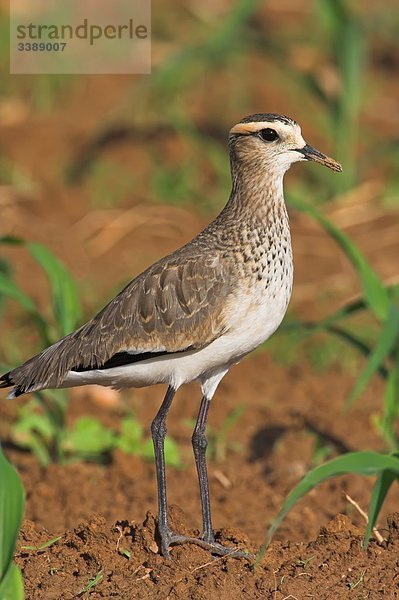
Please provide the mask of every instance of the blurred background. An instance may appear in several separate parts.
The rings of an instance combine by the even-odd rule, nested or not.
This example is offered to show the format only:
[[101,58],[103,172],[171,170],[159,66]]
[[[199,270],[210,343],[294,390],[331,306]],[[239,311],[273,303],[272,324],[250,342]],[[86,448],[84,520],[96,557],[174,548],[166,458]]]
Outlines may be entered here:
[[[225,0],[174,0],[152,5],[152,74],[147,76],[12,76],[8,74],[8,21],[4,2],[0,26],[0,251],[0,362],[5,367],[18,363],[92,314],[147,265],[190,239],[217,214],[228,198],[230,183],[227,144],[228,129],[244,116],[257,112],[279,112],[300,122],[305,141],[341,162],[345,171],[339,176],[312,163],[293,167],[284,182],[292,224],[295,264],[295,288],[286,324],[307,320],[314,322],[361,297],[362,284],[346,255],[318,222],[295,205],[308,202],[352,239],[389,290],[399,284],[399,55],[398,46],[399,10],[394,0],[373,3],[345,0],[243,0],[231,3]],[[364,360],[356,349],[322,332],[310,338],[290,329],[268,342],[267,353],[261,351],[223,381],[214,426],[226,436],[240,418],[240,448],[227,446],[221,451],[224,481],[219,475],[220,494],[215,501],[223,513],[223,492],[235,481],[236,463],[223,462],[226,452],[242,455],[242,470],[251,482],[255,467],[267,483],[256,499],[273,514],[285,493],[311,464],[346,449],[395,445],[380,433],[383,382],[374,382],[353,420],[344,417],[341,409]],[[112,426],[111,412],[118,417],[133,409],[147,429],[160,392],[154,389],[127,393],[122,407],[112,393],[85,390],[84,411],[78,391],[76,408],[61,417],[70,422],[94,405],[108,407],[101,423]],[[23,422],[19,430],[4,429],[14,445],[33,447],[44,465],[53,458],[47,425],[32,425],[21,401],[6,409],[10,423]],[[375,341],[379,326],[372,315],[363,313],[351,327],[365,344]],[[179,442],[190,435],[184,420],[192,418],[197,407],[183,401],[172,433]],[[315,527],[329,503],[319,497],[308,527]],[[143,509],[155,503],[155,489],[143,497]],[[243,524],[256,538],[256,526],[255,519]],[[299,536],[305,526],[298,515],[294,518]],[[238,507],[231,520],[242,524],[243,518]],[[31,517],[39,519],[40,507],[31,505]],[[278,473],[287,476],[277,494]],[[32,431],[41,430],[41,440],[32,442]],[[43,399],[30,410],[40,415]],[[279,447],[267,469],[264,461]],[[297,462],[291,460],[293,444],[297,450]],[[62,522],[71,525],[76,513]],[[154,398],[146,409],[141,401]]]
[[[255,112],[280,112],[294,118],[301,124],[306,141],[342,162],[345,171],[339,177],[314,165],[294,167],[286,179],[286,190],[334,213],[335,222],[352,235],[387,280],[397,275],[399,124],[397,34],[399,18],[394,1],[386,0],[369,7],[360,2],[322,0],[284,1],[172,2],[153,7],[152,76],[8,76],[7,17],[3,15],[2,28],[0,127],[1,235],[10,234],[45,243],[69,268],[78,282],[86,313],[96,308],[138,270],[192,236],[222,208],[229,194],[230,182],[226,138],[230,126],[246,115]],[[293,309],[314,300],[320,294],[353,293],[353,279],[334,248],[306,223],[294,223],[293,228],[297,269]],[[26,289],[45,302],[46,292],[34,276],[25,281]],[[26,262],[19,259],[14,266],[16,279],[24,275]]]

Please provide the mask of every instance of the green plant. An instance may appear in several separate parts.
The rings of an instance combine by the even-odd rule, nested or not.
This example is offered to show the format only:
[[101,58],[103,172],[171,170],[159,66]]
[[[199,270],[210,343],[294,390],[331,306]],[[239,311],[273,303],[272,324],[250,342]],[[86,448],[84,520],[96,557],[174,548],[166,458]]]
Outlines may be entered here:
[[373,489],[368,516],[368,522],[365,533],[364,546],[368,544],[375,523],[389,488],[395,480],[399,482],[399,459],[397,455],[386,455],[374,452],[361,451],[348,453],[337,457],[307,473],[303,479],[294,487],[285,500],[276,518],[270,527],[265,541],[260,550],[257,560],[261,559],[275,532],[284,518],[294,505],[307,493],[322,482],[330,478],[350,473],[356,473],[367,476],[377,476]]
[[103,570],[101,569],[94,577],[90,578],[87,584],[83,589],[78,592],[77,597],[80,597],[87,592],[89,592],[92,588],[96,586],[102,581],[103,577]]
[[[151,437],[145,437],[142,425],[135,417],[131,415],[124,418],[121,423],[121,430],[116,439],[116,447],[129,454],[133,454],[141,457],[147,460],[154,461],[153,445]],[[178,468],[182,466],[179,449],[175,441],[169,435],[165,440],[165,460],[166,464]]]
[[75,282],[66,267],[43,245],[35,242],[26,242],[19,238],[8,236],[0,238],[0,244],[19,247],[26,250],[42,269],[46,275],[50,285],[52,314],[46,320],[42,315],[35,301],[23,291],[19,285],[14,281],[10,272],[0,273],[0,294],[14,299],[27,311],[37,329],[42,344],[47,345],[67,334],[75,327],[81,318],[82,313]]
[[0,447],[0,598],[3,600],[23,600],[23,584],[21,572],[17,566],[12,562],[17,538],[22,519],[24,508],[24,493],[23,486],[19,477],[14,469],[7,461]]
[[[43,401],[39,405],[36,397],[21,407],[18,418],[11,430],[11,438],[16,445],[31,450],[44,467],[54,460],[58,462],[65,462],[78,459],[100,462],[106,461],[113,450],[117,448],[128,454],[133,454],[150,461],[154,460],[152,438],[144,436],[143,428],[139,421],[132,415],[122,418],[119,432],[104,426],[97,418],[90,416],[83,416],[76,420],[72,427],[58,427],[54,429],[56,418],[49,416],[49,410],[43,408]],[[165,460],[167,464],[178,468],[182,466],[179,449],[176,443],[172,438],[168,437],[165,441]],[[40,393],[41,399],[48,395],[48,391]]]
[[365,49],[365,40],[364,29],[360,18],[346,0],[318,0],[316,5],[319,9],[321,21],[324,25],[332,55],[335,61],[339,75],[340,83],[337,93],[334,97],[325,97],[325,93],[319,96],[324,97],[329,116],[329,127],[334,136],[336,153],[345,166],[344,172],[340,178],[333,179],[337,191],[345,191],[352,188],[356,182],[356,149],[359,117],[362,95],[362,78]]
[[62,538],[62,534],[44,542],[38,546],[33,546],[27,545],[29,546],[21,546],[22,551],[23,550],[30,550],[34,552],[39,552],[46,549],[50,547],[60,540]]
[[[46,275],[50,285],[52,314],[47,317],[43,316],[37,304],[14,280],[10,271],[0,272],[0,294],[16,300],[29,315],[32,323],[36,328],[42,346],[47,346],[70,332],[78,323],[81,318],[81,308],[75,283],[71,275],[64,265],[42,244],[31,242],[26,242],[18,238],[8,237],[1,237],[0,243],[19,247],[27,250]],[[19,423],[15,426],[15,430],[18,435],[25,436],[25,441],[36,453],[43,465],[53,460],[62,460],[63,453],[61,444],[65,427],[65,413],[67,406],[67,396],[65,391],[61,390],[34,393],[36,400],[42,407],[44,414],[38,415],[28,410],[22,410]]]
[[[367,361],[350,393],[347,403],[348,409],[365,388],[374,374],[378,373],[386,383],[381,417],[377,421],[378,429],[384,440],[393,453],[389,454],[362,451],[347,453],[311,470],[294,488],[288,496],[270,528],[265,542],[259,554],[259,559],[263,554],[273,534],[287,513],[302,496],[326,479],[349,473],[356,473],[368,476],[376,476],[370,503],[364,545],[368,543],[371,533],[387,493],[394,481],[399,481],[399,442],[395,429],[399,414],[399,291],[397,287],[387,288],[352,241],[340,230],[313,207],[298,200],[290,198],[290,203],[300,210],[307,212],[335,239],[353,265],[358,275],[362,288],[362,299],[346,306],[316,323],[298,322],[296,326],[305,330],[307,335],[322,330],[337,336],[367,356]],[[339,324],[341,320],[356,315],[360,311],[370,311],[379,327],[374,346],[370,346]]]
[[[399,415],[399,290],[397,286],[385,287],[381,280],[349,237],[313,207],[295,198],[290,197],[290,204],[299,210],[305,211],[314,219],[334,238],[352,264],[359,278],[362,289],[362,297],[358,302],[351,303],[316,323],[298,322],[289,326],[304,329],[308,335],[323,331],[338,337],[343,341],[367,356],[367,360],[347,400],[347,409],[358,398],[374,375],[379,374],[386,384],[381,417],[376,422],[379,431],[390,450],[399,449],[399,441],[395,433],[395,424]],[[362,312],[367,312],[372,316],[377,326],[377,332],[373,346],[366,342],[341,325],[341,321],[353,317]]]

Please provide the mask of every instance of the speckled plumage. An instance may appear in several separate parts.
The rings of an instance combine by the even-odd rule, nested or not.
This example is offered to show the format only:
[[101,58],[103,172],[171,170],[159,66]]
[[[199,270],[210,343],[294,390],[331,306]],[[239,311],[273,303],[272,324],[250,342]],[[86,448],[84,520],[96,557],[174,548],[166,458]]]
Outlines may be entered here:
[[[224,374],[230,366],[268,337],[278,326],[288,305],[292,284],[292,261],[289,223],[283,195],[282,181],[284,173],[292,162],[303,160],[302,155],[291,149],[285,152],[297,153],[289,161],[283,152],[270,154],[271,145],[260,141],[257,131],[265,127],[277,127],[284,144],[295,143],[305,147],[299,126],[289,118],[270,113],[252,115],[244,119],[230,133],[229,141],[232,178],[232,190],[228,203],[214,221],[189,243],[156,263],[139,275],[98,314],[89,322],[0,379],[0,387],[14,386],[14,395],[34,390],[92,383],[117,386],[147,385],[143,364],[150,370],[155,362],[162,361],[163,371],[158,365],[148,377],[148,384],[162,382],[178,385],[194,379],[205,381],[219,372]],[[264,327],[263,333],[253,335],[253,343],[248,343],[241,329],[242,322],[246,323],[246,331],[252,331],[252,320],[257,319],[257,329]],[[217,359],[210,359],[208,371],[203,365],[196,370],[192,360],[206,358],[213,343]],[[230,350],[215,342],[222,337],[236,339]],[[166,372],[169,367],[171,374],[169,380]]]

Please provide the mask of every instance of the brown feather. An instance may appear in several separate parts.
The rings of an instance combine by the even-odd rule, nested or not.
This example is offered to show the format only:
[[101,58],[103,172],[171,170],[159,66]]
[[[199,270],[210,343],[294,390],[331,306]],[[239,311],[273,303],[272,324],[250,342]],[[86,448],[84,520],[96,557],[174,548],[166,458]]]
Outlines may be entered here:
[[9,373],[7,381],[24,391],[45,387],[59,387],[70,370],[86,368],[101,368],[113,355],[127,350],[134,353],[180,352],[189,349],[199,349],[209,344],[226,330],[225,309],[226,300],[231,292],[226,275],[226,265],[209,253],[201,254],[197,244],[192,244],[180,249],[151,266],[131,282],[103,309],[89,322]]

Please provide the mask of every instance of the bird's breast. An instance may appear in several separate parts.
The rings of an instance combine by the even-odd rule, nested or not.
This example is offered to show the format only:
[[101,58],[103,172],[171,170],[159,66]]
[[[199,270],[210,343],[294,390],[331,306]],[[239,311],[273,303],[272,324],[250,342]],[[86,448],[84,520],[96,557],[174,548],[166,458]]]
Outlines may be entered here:
[[254,349],[274,333],[280,324],[286,312],[291,295],[293,279],[293,266],[291,244],[288,242],[259,251],[259,256],[254,258],[250,272],[243,277],[232,300],[230,307],[230,317],[232,328],[236,336],[237,342],[235,351],[243,355]]

